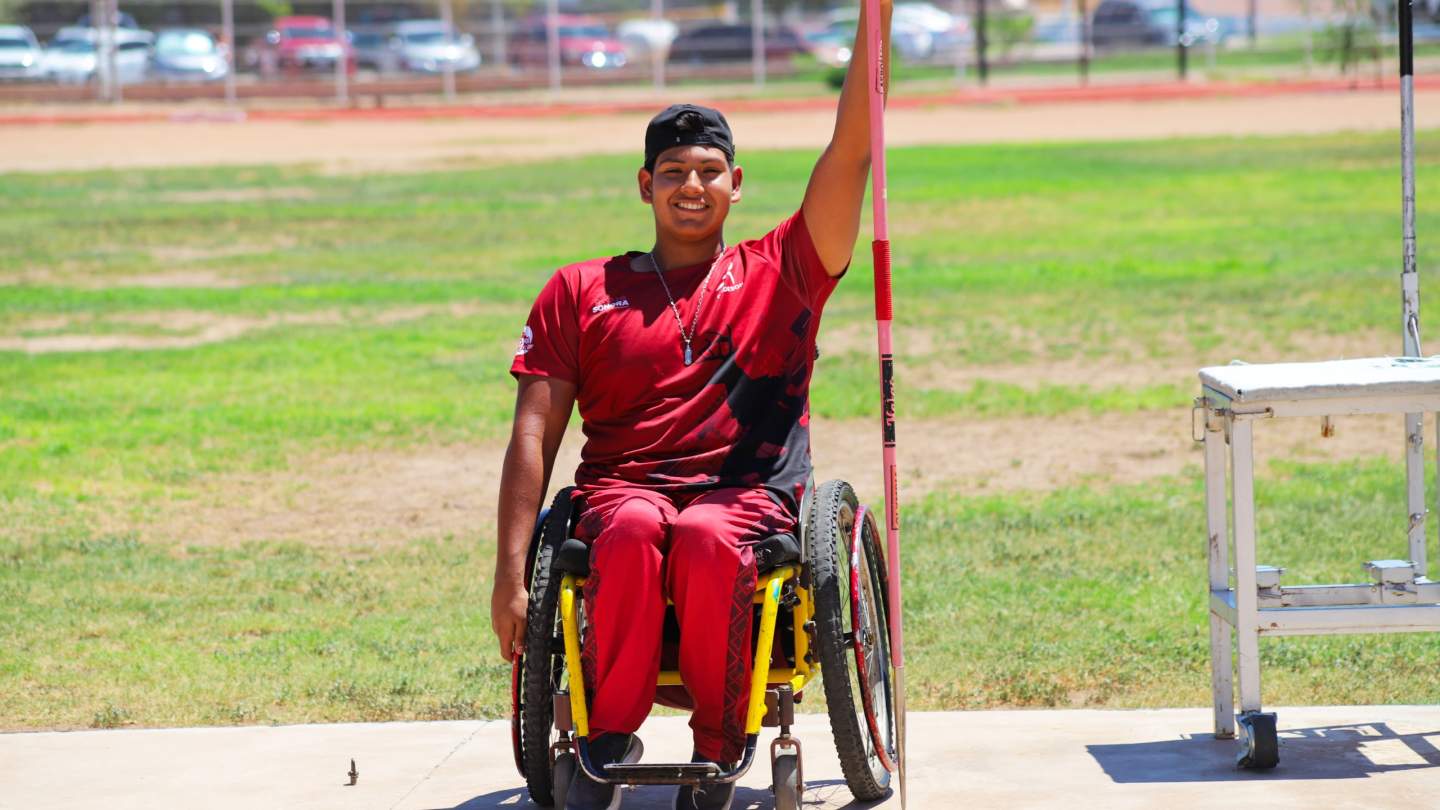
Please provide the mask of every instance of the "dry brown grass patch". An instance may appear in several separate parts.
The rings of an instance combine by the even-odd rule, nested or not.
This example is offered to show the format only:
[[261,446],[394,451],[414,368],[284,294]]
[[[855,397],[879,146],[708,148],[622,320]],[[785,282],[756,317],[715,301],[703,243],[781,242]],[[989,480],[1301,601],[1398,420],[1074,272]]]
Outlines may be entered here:
[[[285,540],[326,545],[393,544],[446,535],[489,537],[493,531],[504,443],[481,443],[296,456],[281,473],[216,476],[200,483],[193,498],[164,505],[141,526],[112,526],[117,530],[135,530],[148,538],[189,544],[230,545],[259,540]],[[966,496],[1049,490],[1076,485],[1104,486],[1134,484],[1168,476],[1200,474],[1200,447],[1191,440],[1189,409],[1155,412],[980,420],[959,417],[901,422],[899,439],[903,498],[911,499],[941,491]],[[1279,420],[1263,423],[1256,432],[1256,456],[1262,467],[1274,459],[1321,461],[1399,455],[1402,429],[1398,420],[1379,417],[1338,418],[1335,438],[1320,439],[1318,420]],[[818,421],[812,427],[817,478],[850,480],[864,499],[877,503],[881,492],[877,426],[870,420]],[[557,457],[551,489],[566,485],[579,461],[580,434],[571,430]]]

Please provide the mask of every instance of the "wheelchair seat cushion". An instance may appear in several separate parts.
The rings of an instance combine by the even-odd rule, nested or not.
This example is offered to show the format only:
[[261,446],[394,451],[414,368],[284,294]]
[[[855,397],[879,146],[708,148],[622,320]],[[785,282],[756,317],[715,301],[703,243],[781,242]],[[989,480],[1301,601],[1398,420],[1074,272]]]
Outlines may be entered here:
[[770,536],[755,544],[753,550],[757,572],[762,575],[787,564],[798,563],[801,559],[800,543],[793,533],[786,532]]

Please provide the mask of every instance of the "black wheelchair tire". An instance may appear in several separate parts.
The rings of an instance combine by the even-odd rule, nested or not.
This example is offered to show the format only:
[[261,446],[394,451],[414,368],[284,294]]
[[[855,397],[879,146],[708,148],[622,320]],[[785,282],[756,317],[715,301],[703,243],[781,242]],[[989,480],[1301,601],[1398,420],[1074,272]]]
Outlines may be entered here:
[[530,796],[540,806],[551,807],[555,804],[553,767],[550,758],[550,750],[554,737],[554,695],[559,678],[563,677],[566,662],[562,644],[558,643],[558,600],[562,576],[551,570],[555,555],[568,536],[572,511],[571,494],[574,488],[566,488],[557,493],[540,532],[538,547],[534,551],[530,573],[523,669],[522,755],[525,765],[524,773]]
[[[844,481],[829,481],[819,487],[812,502],[805,538],[815,610],[816,631],[814,641],[819,660],[829,719],[843,774],[854,797],[860,801],[874,801],[888,794],[891,775],[875,752],[861,696],[852,687],[850,671],[855,661],[851,644],[845,638],[848,615],[849,569],[841,560],[847,559],[850,539],[859,505],[853,489]],[[846,551],[842,559],[839,550],[842,546]]]

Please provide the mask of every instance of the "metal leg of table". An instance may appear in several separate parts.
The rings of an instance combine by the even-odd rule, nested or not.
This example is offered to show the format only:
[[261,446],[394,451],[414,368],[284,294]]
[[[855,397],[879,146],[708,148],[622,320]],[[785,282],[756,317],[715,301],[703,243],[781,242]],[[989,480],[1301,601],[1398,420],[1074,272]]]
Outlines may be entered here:
[[1405,414],[1406,438],[1406,466],[1408,525],[1408,549],[1409,559],[1414,562],[1417,575],[1424,576],[1426,571],[1426,540],[1425,521],[1427,510],[1427,499],[1425,481],[1425,467],[1423,455],[1423,414]]
[[[1204,436],[1205,489],[1209,564],[1209,592],[1229,590],[1228,556],[1229,533],[1226,485],[1226,447],[1223,426],[1213,423],[1207,412],[1207,425]],[[1232,639],[1230,623],[1212,610],[1209,614],[1210,630],[1210,649],[1215,738],[1226,739],[1234,738]]]
[[1258,599],[1256,585],[1256,548],[1254,498],[1252,423],[1247,420],[1233,420],[1231,428],[1231,500],[1233,512],[1236,600],[1236,629],[1238,644],[1238,670],[1241,713],[1258,712],[1261,708]]

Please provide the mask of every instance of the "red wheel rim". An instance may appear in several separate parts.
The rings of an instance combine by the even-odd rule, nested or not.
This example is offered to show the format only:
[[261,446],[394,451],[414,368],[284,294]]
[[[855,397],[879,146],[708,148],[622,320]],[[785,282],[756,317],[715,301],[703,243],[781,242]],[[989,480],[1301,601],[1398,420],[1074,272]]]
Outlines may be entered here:
[[[863,544],[864,527],[869,516],[867,507],[862,505],[857,510],[852,531],[849,563],[850,602],[852,646],[856,660],[856,671],[861,693],[863,707],[873,747],[881,763],[887,771],[895,772],[896,765],[884,740],[876,713],[868,669],[868,658],[860,629],[864,626],[864,602],[866,598],[861,583],[861,560],[864,555]],[[876,632],[885,632],[884,628],[876,628]]]

